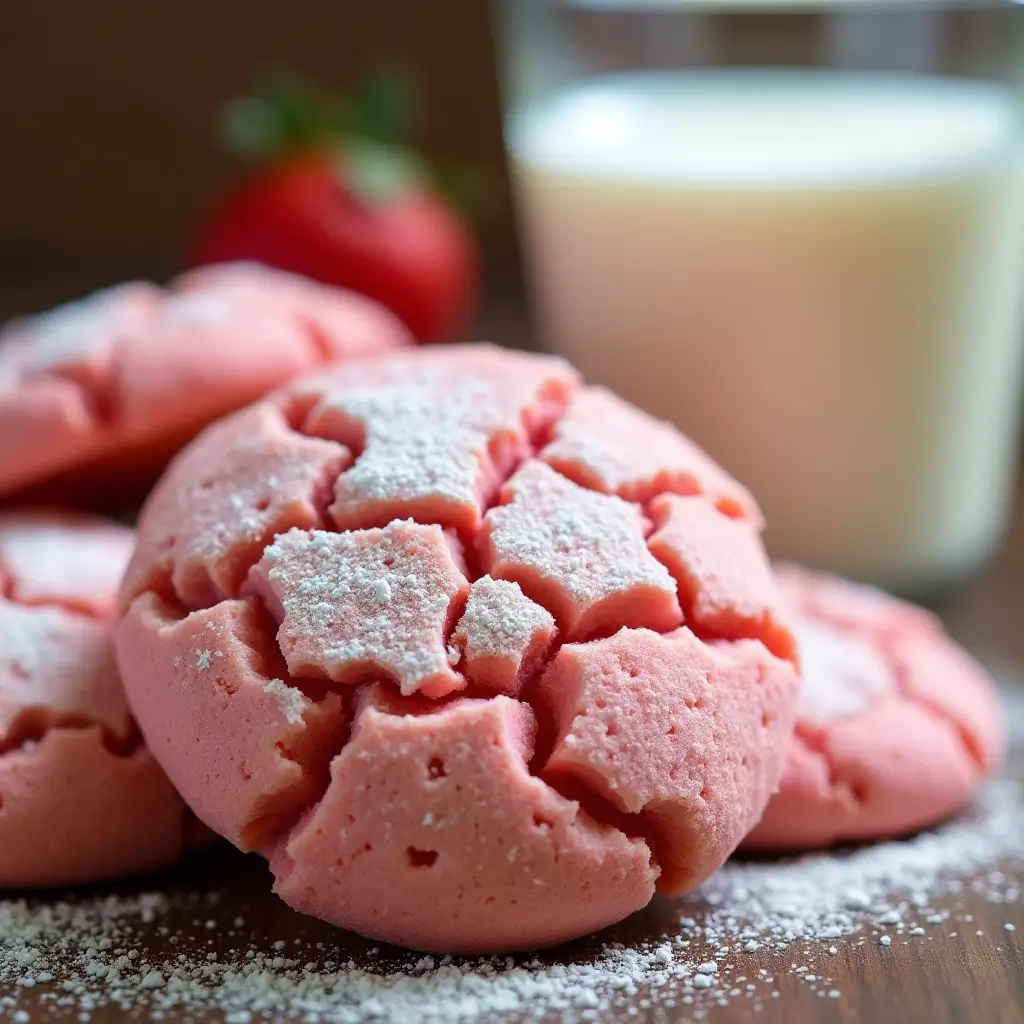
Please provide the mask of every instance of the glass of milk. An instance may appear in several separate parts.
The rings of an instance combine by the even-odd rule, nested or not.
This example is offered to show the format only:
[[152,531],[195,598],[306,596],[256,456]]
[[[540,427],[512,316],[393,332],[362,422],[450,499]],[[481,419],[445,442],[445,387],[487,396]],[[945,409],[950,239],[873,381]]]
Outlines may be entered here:
[[502,9],[507,140],[533,304],[542,343],[659,417],[673,420],[753,490],[766,513],[771,553],[903,591],[920,591],[956,580],[979,566],[1000,538],[1015,480],[1021,377],[1024,213],[1018,76],[1024,71],[1024,10],[1009,4],[971,6],[928,3],[716,3],[508,0]]

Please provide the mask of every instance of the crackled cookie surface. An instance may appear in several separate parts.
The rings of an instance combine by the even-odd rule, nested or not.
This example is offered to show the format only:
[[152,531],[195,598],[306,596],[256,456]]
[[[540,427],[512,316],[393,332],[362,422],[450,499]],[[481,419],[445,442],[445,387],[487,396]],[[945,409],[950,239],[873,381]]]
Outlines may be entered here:
[[366,299],[259,266],[238,264],[201,269],[175,281],[167,291],[142,282],[123,285],[7,326],[0,341],[0,495],[68,477],[70,487],[79,471],[95,489],[95,479],[124,488],[126,480],[150,480],[179,446],[214,418],[246,404],[287,380],[322,363],[375,353],[408,343],[407,333],[387,311]]
[[935,823],[960,809],[999,761],[1004,744],[997,699],[992,683],[979,665],[947,637],[939,621],[925,611],[875,590],[785,565],[777,571],[784,595],[791,604],[803,675],[795,732],[780,791],[773,797],[761,822],[743,844],[748,849],[798,851],[839,842],[882,838],[911,832]]
[[210,427],[176,459],[142,511],[139,546],[123,583],[117,654],[140,728],[198,817],[242,848],[268,856],[282,897],[296,907],[372,937],[430,950],[487,952],[554,944],[615,922],[663,892],[686,892],[719,866],[761,814],[781,771],[797,690],[793,642],[759,538],[760,516],[748,493],[681,435],[604,391],[585,388],[563,361],[479,345],[412,350],[321,371]]
[[185,842],[187,809],[141,740],[131,717],[117,671],[111,629],[118,584],[133,547],[133,532],[97,519],[46,512],[0,514],[0,887],[44,886],[94,881],[163,867],[177,859]]

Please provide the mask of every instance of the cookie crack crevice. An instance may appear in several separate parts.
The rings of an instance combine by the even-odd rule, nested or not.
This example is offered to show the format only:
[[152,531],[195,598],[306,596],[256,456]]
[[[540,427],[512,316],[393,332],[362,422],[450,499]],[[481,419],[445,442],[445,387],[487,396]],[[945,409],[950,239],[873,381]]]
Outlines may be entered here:
[[[370,685],[360,689],[352,738],[332,763],[332,783],[317,805],[309,808],[269,851],[276,891],[297,910],[329,899],[329,921],[375,935],[423,889],[438,896],[430,927],[412,942],[430,948],[440,944],[459,953],[467,941],[459,938],[460,914],[501,912],[516,919],[509,931],[520,931],[522,915],[552,913],[548,901],[573,902],[575,894],[596,883],[610,887],[605,897],[627,912],[649,902],[657,874],[649,847],[592,817],[575,799],[563,795],[527,770],[534,719],[528,707],[503,695],[484,701],[458,696],[442,703],[397,695],[392,688]],[[391,873],[387,899],[381,900],[365,882],[384,870]],[[595,928],[605,923],[610,912],[598,902],[589,908]],[[551,923],[549,943],[573,924],[560,920]],[[518,941],[512,934],[499,947]]]
[[863,805],[868,798],[867,783],[845,777],[837,765],[830,751],[827,728],[813,728],[797,721],[790,744],[797,745],[806,756],[815,760],[821,768],[826,784],[829,797],[838,801],[851,810]]
[[117,430],[121,416],[121,405],[117,391],[113,369],[114,352],[111,353],[111,361],[93,381],[86,381],[77,374],[59,369],[53,369],[39,375],[40,379],[67,383],[75,390],[82,409],[93,427],[102,433],[108,434]]
[[0,601],[5,601],[23,608],[53,609],[68,615],[99,623],[112,623],[110,613],[102,611],[88,603],[52,596],[36,599],[27,599],[17,592],[17,581],[5,574],[2,564],[0,564]]
[[622,810],[591,786],[578,777],[539,774],[534,771],[531,763],[531,774],[565,799],[577,803],[585,813],[602,827],[615,830],[634,840],[642,841],[650,850],[652,866],[661,872],[661,853],[663,845],[646,812],[633,813]]
[[724,516],[747,519],[757,532],[765,525],[759,509],[751,494],[711,459],[706,452],[670,424],[630,404],[602,386],[590,386],[577,391],[565,413],[538,453],[539,458],[580,486],[646,506],[659,495],[705,496]]
[[602,827],[616,830],[630,839],[642,841],[649,848],[651,864],[661,876],[672,859],[666,852],[666,842],[656,826],[657,816],[656,802],[649,803],[637,811],[625,810],[607,796],[607,788],[596,773],[589,777],[586,772],[576,771],[569,773],[548,770],[549,762],[559,739],[554,716],[541,700],[535,697],[529,702],[538,722],[538,734],[535,752],[529,763],[530,773],[559,795],[578,804],[585,813]]
[[[226,600],[211,608],[189,611],[170,607],[149,591],[131,603],[115,634],[118,658],[128,682],[135,715],[150,745],[188,804],[200,811],[205,823],[243,849],[258,849],[323,789],[330,761],[348,733],[349,698],[313,680],[296,679],[288,673],[273,634],[273,622],[256,596]],[[157,657],[168,660],[167,675],[149,679],[144,670]]]
[[352,377],[335,390],[330,380],[316,380],[281,399],[293,427],[309,438],[332,440],[352,450],[353,461],[340,476],[330,513],[336,528],[343,530],[379,528],[396,519],[411,518],[418,523],[455,531],[471,547],[487,512],[500,501],[501,490],[522,465],[534,456],[538,445],[564,413],[576,382],[554,364],[541,371],[527,362],[520,375],[506,381],[496,376],[494,349],[470,349],[470,359],[483,360],[483,367],[453,378],[446,360],[419,365],[409,360],[404,377],[392,377],[384,370],[354,366]]
[[[906,690],[902,682],[899,683],[901,697],[953,732],[967,757],[980,776],[988,775],[992,768],[990,760],[986,755],[976,737],[965,723],[940,703],[923,694]],[[895,667],[899,680],[902,673],[901,667]]]
[[[331,529],[325,510],[338,477],[351,460],[348,448],[331,441],[309,439],[292,429],[285,409],[266,401],[226,418],[207,430],[171,466],[145,509],[139,527],[140,543],[122,585],[121,608],[146,591],[166,592],[169,584],[176,603],[197,611],[237,597],[250,571],[278,535],[292,529]],[[215,473],[204,468],[211,452],[217,460]]]
[[623,631],[605,640],[564,646],[541,680],[526,694],[543,725],[532,771],[557,787],[567,778],[576,792],[593,791],[601,798],[594,811],[610,820],[606,805],[615,808],[620,826],[648,837],[661,871],[659,890],[671,894],[689,890],[719,865],[757,822],[782,771],[784,750],[790,732],[797,677],[792,665],[771,655],[758,640],[743,640],[706,644],[684,627],[667,636],[645,629]]
[[144,748],[144,740],[134,723],[125,735],[120,735],[104,723],[85,714],[60,711],[41,705],[33,705],[22,708],[14,715],[0,739],[0,758],[18,752],[24,753],[42,742],[49,733],[57,730],[80,731],[97,730],[102,745],[108,753],[117,758],[133,758]]
[[[999,714],[993,707],[991,714],[986,714],[986,705],[996,701],[988,678],[982,678],[984,670],[950,640],[938,634],[927,638],[910,638],[882,637],[881,649],[896,682],[896,692],[906,701],[953,731],[968,759],[980,776],[986,776],[993,770],[1002,742],[1000,737],[979,728],[979,722],[990,718],[994,723],[999,721]],[[952,700],[944,700],[942,690],[930,692],[930,673],[942,673],[935,683],[955,689]],[[923,665],[917,661],[923,653],[929,655]],[[915,683],[917,676],[923,676],[925,681],[921,686]],[[957,713],[958,702],[963,708],[963,713]]]

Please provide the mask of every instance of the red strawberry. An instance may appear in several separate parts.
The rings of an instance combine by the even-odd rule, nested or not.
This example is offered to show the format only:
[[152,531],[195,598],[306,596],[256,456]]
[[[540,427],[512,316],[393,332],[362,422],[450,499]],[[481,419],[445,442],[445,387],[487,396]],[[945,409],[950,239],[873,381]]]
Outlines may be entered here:
[[250,259],[364,293],[390,308],[421,342],[452,340],[465,327],[475,299],[478,274],[476,246],[468,228],[423,161],[393,141],[402,119],[400,83],[377,75],[347,105],[327,101],[292,83],[229,106],[226,122],[236,147],[260,159],[260,167],[216,204],[195,240],[195,264]]

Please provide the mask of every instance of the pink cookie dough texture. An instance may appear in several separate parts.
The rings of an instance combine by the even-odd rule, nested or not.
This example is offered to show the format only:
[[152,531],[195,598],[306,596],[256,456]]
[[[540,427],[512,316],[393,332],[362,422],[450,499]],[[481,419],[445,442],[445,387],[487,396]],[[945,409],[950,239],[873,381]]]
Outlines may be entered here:
[[999,765],[1004,745],[997,693],[984,670],[946,635],[939,621],[924,610],[867,587],[783,565],[776,574],[790,607],[800,654],[803,677],[796,726],[783,781],[759,825],[744,842],[745,849],[799,851],[847,841],[863,841],[906,834],[937,823],[963,807],[983,779]]
[[610,924],[647,904],[654,894],[688,891],[718,868],[760,816],[782,770],[798,689],[793,642],[759,537],[761,518],[750,496],[683,436],[603,390],[584,388],[570,365],[550,357],[468,345],[412,350],[327,369],[210,427],[177,457],[142,511],[139,546],[124,580],[117,649],[133,709],[160,762],[202,821],[243,849],[259,850],[270,860],[278,892],[290,905],[374,938],[435,951],[483,953],[556,944]]
[[148,871],[175,862],[187,841],[188,812],[155,760],[142,743],[130,714],[117,671],[111,629],[119,582],[133,548],[133,532],[98,519],[47,512],[0,513],[0,887],[34,887],[88,882]]
[[0,496],[61,479],[102,479],[114,488],[128,479],[153,480],[170,456],[204,425],[318,365],[379,352],[409,343],[406,332],[388,312],[365,298],[252,264],[228,264],[193,271],[164,289],[142,282],[124,284],[37,316],[13,322],[0,335]]

